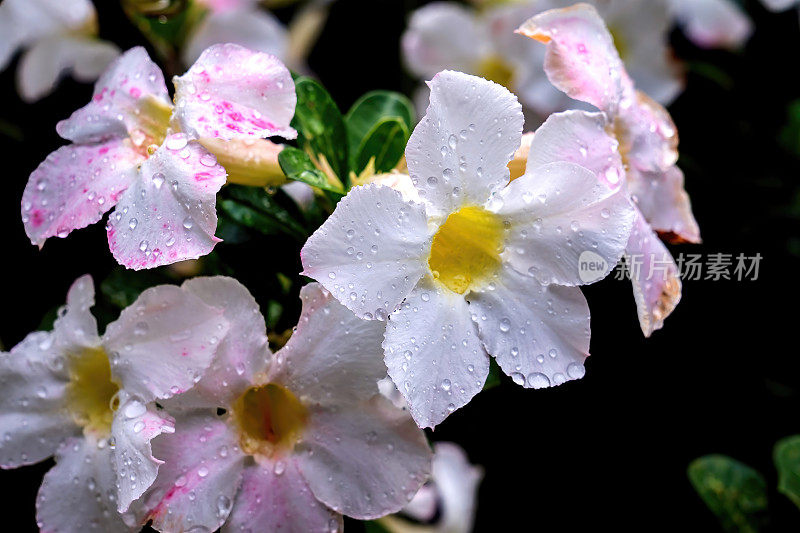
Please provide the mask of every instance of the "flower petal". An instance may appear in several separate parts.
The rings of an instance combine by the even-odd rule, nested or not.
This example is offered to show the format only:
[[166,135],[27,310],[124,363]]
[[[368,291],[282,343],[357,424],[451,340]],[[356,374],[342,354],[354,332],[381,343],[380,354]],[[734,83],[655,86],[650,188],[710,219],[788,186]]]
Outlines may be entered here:
[[616,120],[615,128],[621,145],[620,149],[625,155],[629,166],[645,172],[663,171],[674,165],[678,158],[678,138],[677,129],[671,117],[666,109],[648,96],[637,90],[629,101],[630,105],[623,108]]
[[62,353],[70,354],[79,352],[82,348],[92,348],[100,346],[97,322],[91,312],[95,302],[94,297],[95,293],[92,279],[90,275],[84,275],[77,279],[70,288],[67,297],[67,303],[54,323],[53,336],[56,345]]
[[289,38],[287,30],[274,15],[264,9],[241,8],[209,13],[193,31],[183,51],[182,58],[186,66],[194,63],[201,55],[203,51],[213,45],[221,43],[234,43],[255,51],[271,54],[282,59],[286,59]]
[[787,9],[796,4],[797,4],[797,0],[761,0],[761,3],[770,10],[776,12],[783,11]]
[[339,203],[334,212],[308,240],[301,251],[304,274],[317,280],[344,305],[360,317],[383,319],[396,309],[427,268],[425,259],[430,245],[425,208],[420,204],[404,202],[400,192],[384,186],[367,185],[353,188]]
[[298,134],[289,125],[294,113],[297,98],[290,72],[277,57],[260,52],[255,52],[238,45],[229,43],[214,45],[205,50],[191,68],[183,75],[174,79],[176,90],[175,100],[177,109],[175,115],[181,130],[194,137],[213,137],[226,139],[279,136],[292,140]]
[[290,456],[278,464],[252,464],[245,469],[241,489],[237,497],[229,519],[222,529],[222,533],[255,533],[279,531],[289,533],[302,533],[323,531],[335,533],[343,531],[343,521],[341,515],[330,510],[313,495],[298,469],[297,460]]
[[126,190],[136,177],[136,167],[144,158],[134,150],[129,141],[116,139],[98,145],[76,145],[64,146],[53,152],[32,172],[24,191],[22,201],[22,218],[26,233],[33,244],[42,246],[48,237],[66,237],[72,230],[83,228],[100,220],[105,212],[114,207],[122,193]]
[[537,167],[553,162],[566,161],[575,163],[594,172],[601,181],[614,191],[623,185],[624,170],[618,148],[620,143],[605,130],[609,126],[606,114],[572,110],[551,115],[535,133],[527,157],[527,168],[532,171]]
[[605,261],[605,271],[595,281],[607,275],[620,259],[625,248],[633,222],[634,210],[624,190],[613,191],[592,172],[573,163],[557,162],[531,169],[523,176],[513,181],[490,202],[490,208],[504,218],[509,227],[507,231],[503,259],[520,273],[532,275],[543,284],[579,285],[585,283],[579,273],[579,257],[587,251],[598,255]]
[[229,323],[222,315],[222,311],[207,305],[199,298],[190,292],[171,285],[162,285],[145,290],[132,305],[123,310],[118,320],[109,324],[103,337],[103,344],[111,359],[112,373],[127,393],[145,402],[155,399],[165,399],[188,389],[196,383],[211,363],[220,340],[227,334]]
[[127,51],[115,60],[97,81],[90,103],[74,112],[68,119],[59,122],[56,129],[63,138],[80,143],[98,142],[112,138],[130,135],[137,137],[137,132],[149,129],[142,121],[148,117],[141,112],[142,103],[149,99],[157,105],[167,108],[172,107],[161,70],[152,61],[143,47],[136,47]]
[[681,298],[682,285],[678,269],[670,253],[637,210],[637,214],[626,250],[626,259],[632,283],[640,325],[645,337],[649,337],[654,331],[661,328],[665,319],[675,309]]
[[160,531],[185,531],[193,527],[203,527],[207,531],[214,531],[222,525],[227,518],[241,483],[245,457],[239,448],[237,435],[224,420],[209,412],[197,410],[180,416],[175,421],[177,433],[162,436],[152,442],[153,454],[165,462],[160,468],[155,482],[139,501],[133,503],[128,518],[133,523],[142,525],[153,519],[153,527]]
[[[694,44],[706,48],[739,48],[748,40],[753,31],[753,23],[741,7],[735,2],[731,0],[671,0],[671,5],[675,15],[687,36]],[[797,0],[789,0],[790,4]]]
[[509,179],[508,163],[520,145],[524,118],[517,98],[502,86],[478,77],[451,71],[442,71],[429,82],[431,90],[430,104],[425,115],[413,131],[406,148],[406,155],[409,174],[421,197],[443,214],[448,214],[464,204],[483,204],[493,192],[507,183]]
[[140,166],[139,177],[121,198],[115,211],[109,218],[107,233],[110,250],[119,263],[135,270],[170,264],[207,255],[219,240],[214,235],[217,225],[216,194],[225,182],[225,171],[199,143],[186,141],[184,134],[174,134]]
[[197,296],[208,305],[222,309],[230,327],[227,335],[220,341],[213,362],[202,378],[193,388],[169,400],[166,404],[169,409],[182,407],[205,408],[228,407],[249,387],[265,374],[271,354],[268,346],[266,324],[258,304],[248,290],[235,279],[223,276],[193,278],[183,283],[182,288]]
[[439,424],[453,411],[465,405],[482,389],[489,371],[489,359],[481,344],[470,316],[468,305],[462,296],[439,286],[427,276],[414,289],[400,308],[389,319],[384,340],[385,360],[389,375],[405,398],[414,419],[420,427],[433,427]]
[[701,241],[699,227],[692,213],[689,197],[684,188],[684,177],[682,171],[676,166],[672,166],[665,173],[652,173],[629,172],[628,177],[629,190],[637,205],[649,225],[655,230],[668,236],[677,241],[697,243]]
[[386,376],[386,368],[383,362],[381,344],[385,327],[376,321],[361,320],[332,297],[330,293],[315,282],[302,287],[300,295],[303,302],[303,310],[295,331],[283,349],[276,353],[270,372],[270,381],[284,383],[296,396],[309,398],[317,403],[325,405],[339,405],[343,403],[368,399],[378,392],[377,381]]
[[161,434],[174,432],[174,421],[170,416],[151,405],[147,406],[137,399],[123,394],[123,398],[112,422],[112,437],[115,443],[112,458],[116,475],[117,505],[119,512],[125,512],[133,501],[139,498],[155,481],[159,468],[165,461],[154,458],[151,448],[151,440]]
[[111,43],[91,37],[57,35],[39,41],[23,54],[17,73],[17,80],[20,94],[25,101],[33,102],[49,94],[63,75],[70,73],[79,81],[87,82],[95,80],[120,53],[119,49]]
[[581,3],[570,7],[547,11],[533,17],[520,26],[517,32],[546,44],[548,48],[543,68],[553,84],[572,98],[590,103],[602,110],[614,114],[623,95],[623,83],[624,67],[606,25],[593,6]]
[[399,510],[408,503],[427,479],[430,473],[431,451],[423,433],[405,412],[395,407],[383,396],[376,394],[371,400],[351,409],[315,409],[311,411],[304,439],[298,445],[300,471],[316,497],[335,511],[357,519],[373,519]]
[[466,72],[474,72],[481,58],[488,52],[489,44],[488,37],[471,10],[454,2],[434,2],[413,11],[401,42],[404,64],[411,73],[420,78],[431,78],[441,70],[450,69]]
[[66,533],[90,531],[103,532],[136,531],[125,525],[117,511],[114,499],[116,493],[115,480],[111,457],[113,451],[106,441],[96,441],[91,438],[73,438],[63,442],[56,455],[56,465],[45,475],[37,497],[36,506],[36,517],[41,531]]
[[52,455],[63,440],[80,432],[68,413],[64,411],[65,394],[69,379],[64,367],[64,358],[53,348],[55,334],[48,332],[35,332],[28,335],[8,353],[0,353],[0,456],[0,468],[13,468],[41,461]]
[[544,286],[532,277],[522,275],[510,269],[503,269],[492,287],[471,293],[468,298],[473,319],[478,326],[479,335],[487,351],[494,356],[503,370],[514,382],[527,388],[541,388],[561,384],[568,380],[582,378],[585,372],[584,361],[589,354],[590,328],[590,315],[588,305],[579,288],[554,285]]

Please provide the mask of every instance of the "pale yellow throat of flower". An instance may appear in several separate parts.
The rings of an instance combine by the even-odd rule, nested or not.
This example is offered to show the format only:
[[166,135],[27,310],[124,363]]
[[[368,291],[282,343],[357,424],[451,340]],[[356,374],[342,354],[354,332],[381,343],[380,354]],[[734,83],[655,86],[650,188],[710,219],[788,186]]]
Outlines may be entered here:
[[234,403],[232,416],[238,428],[241,448],[245,453],[269,457],[290,451],[299,439],[306,425],[308,415],[307,410],[291,391],[277,384],[269,384],[250,388]]
[[114,412],[118,406],[118,398],[117,394],[120,388],[112,379],[110,365],[108,356],[102,347],[84,349],[70,358],[69,376],[70,380],[66,390],[66,399],[67,409],[73,419],[85,432],[107,437],[110,433]]
[[428,264],[434,279],[455,293],[464,294],[469,290],[484,286],[500,268],[501,264],[500,254],[503,247],[505,232],[503,221],[497,215],[477,206],[465,206],[450,214],[434,235],[428,260]]
[[486,79],[502,85],[512,91],[513,76],[514,74],[513,67],[502,58],[496,55],[489,55],[480,61],[477,67],[477,74]]

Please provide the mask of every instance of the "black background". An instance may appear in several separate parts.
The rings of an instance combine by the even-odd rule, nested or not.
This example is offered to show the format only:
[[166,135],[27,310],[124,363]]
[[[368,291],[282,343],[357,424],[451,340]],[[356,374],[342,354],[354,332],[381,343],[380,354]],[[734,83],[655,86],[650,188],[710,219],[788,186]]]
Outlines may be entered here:
[[[705,243],[674,247],[673,252],[763,255],[758,281],[686,281],[682,301],[663,329],[646,341],[639,330],[629,283],[608,279],[585,289],[592,312],[592,353],[585,378],[558,388],[534,391],[514,386],[509,379],[476,397],[468,406],[455,413],[431,435],[434,440],[452,440],[465,447],[472,461],[485,467],[476,525],[477,531],[593,529],[599,527],[645,530],[716,530],[720,527],[688,483],[685,470],[690,460],[707,453],[726,453],[760,470],[768,480],[771,530],[798,530],[800,511],[776,490],[777,476],[772,463],[772,447],[779,438],[800,432],[797,333],[798,257],[789,252],[800,225],[792,210],[799,188],[800,160],[776,141],[787,115],[787,104],[800,96],[796,75],[800,40],[797,13],[769,14],[755,1],[746,2],[757,31],[741,53],[698,50],[675,31],[672,36],[677,55],[695,64],[712,63],[726,75],[716,81],[698,68],[689,69],[687,90],[670,108],[681,135],[681,164]],[[76,277],[88,271],[101,281],[114,266],[101,224],[49,242],[41,252],[28,242],[19,217],[20,198],[29,174],[47,154],[64,143],[55,133],[55,123],[89,100],[92,87],[66,80],[52,96],[29,106],[15,96],[13,66],[0,75],[0,118],[21,128],[21,140],[0,135],[2,186],[0,210],[2,282],[0,337],[7,350],[39,325],[44,312],[63,303],[67,288]],[[344,110],[365,91],[381,88],[409,92],[414,85],[400,67],[398,43],[408,12],[422,2],[394,0],[341,0],[335,3],[325,30],[308,63]],[[34,500],[42,476],[53,461],[0,474],[0,519],[14,531],[35,531]],[[260,262],[280,261],[299,273],[298,250],[289,243],[280,248],[247,251],[238,275],[263,303]],[[128,22],[117,2],[98,2],[101,35],[125,49],[145,41]],[[348,522],[351,532],[362,526]]]

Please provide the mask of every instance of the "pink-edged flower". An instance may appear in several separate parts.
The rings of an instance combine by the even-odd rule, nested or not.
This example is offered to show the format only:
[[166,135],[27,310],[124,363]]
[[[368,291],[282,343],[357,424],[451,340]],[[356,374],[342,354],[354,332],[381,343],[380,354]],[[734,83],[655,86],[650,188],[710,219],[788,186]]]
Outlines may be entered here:
[[303,309],[297,328],[285,346],[271,357],[267,346],[265,325],[257,304],[247,290],[232,279],[196,278],[182,286],[207,302],[222,306],[232,327],[211,367],[194,389],[166,404],[175,418],[175,433],[153,440],[153,452],[166,460],[155,483],[132,508],[126,518],[132,526],[152,520],[155,528],[164,531],[185,531],[195,528],[211,531],[222,526],[222,531],[341,531],[343,514],[363,520],[395,512],[407,504],[426,480],[430,469],[430,451],[424,436],[408,415],[379,394],[377,382],[386,372],[380,357],[382,329],[378,323],[358,319],[315,282],[302,288]]
[[24,50],[17,72],[17,85],[19,94],[25,101],[32,102],[49,94],[64,74],[71,73],[73,78],[82,82],[94,81],[119,54],[119,50],[114,44],[97,39],[97,18],[95,10],[90,0],[4,0],[0,6],[0,70],[4,69],[18,49]]
[[70,232],[101,220],[103,214],[116,206],[107,223],[109,249],[120,264],[135,269],[155,267],[208,254],[216,244],[216,194],[226,181],[226,170],[198,140],[220,143],[252,142],[268,136],[296,137],[296,132],[289,126],[297,99],[289,70],[275,57],[230,44],[209,47],[184,75],[175,78],[175,104],[171,104],[161,71],[140,47],[131,49],[115,61],[97,82],[91,102],[57,125],[58,134],[74,143],[52,152],[31,175],[22,198],[22,219],[31,242],[41,247],[48,237],[66,237]]
[[[551,113],[573,107],[575,103],[553,88],[541,68],[545,50],[513,34],[513,30],[530,17],[544,10],[569,5],[568,0],[525,0],[486,8],[479,11],[451,2],[434,2],[414,11],[402,39],[403,59],[410,73],[427,80],[442,69],[453,69],[481,76],[506,86],[519,97],[531,126],[535,126]],[[619,43],[624,43],[623,58],[633,78],[661,103],[669,103],[681,92],[684,83],[682,73],[669,48],[669,32],[672,20],[670,6],[666,0],[614,0],[596,2],[597,6],[614,27],[614,34]]]
[[174,432],[174,420],[155,404],[191,388],[210,364],[220,340],[225,338],[229,325],[221,312],[190,292],[174,286],[160,286],[147,290],[100,335],[90,309],[95,301],[92,279],[84,275],[73,284],[51,332],[39,331],[30,334],[8,353],[0,353],[0,467],[11,468],[36,463],[56,454],[56,465],[45,475],[37,500],[37,521],[42,531],[128,531],[117,511],[122,511],[151,485],[163,461],[152,453],[150,440],[160,434]]
[[595,9],[587,4],[578,4],[574,7],[545,12],[532,18],[519,28],[518,32],[547,44],[545,70],[553,84],[572,97],[590,103],[604,113],[569,113],[551,117],[540,130],[560,139],[559,144],[549,144],[537,131],[530,149],[528,165],[555,160],[578,161],[628,193],[637,207],[637,216],[626,251],[641,328],[646,336],[658,329],[680,300],[681,284],[677,267],[670,254],[659,239],[659,234],[672,242],[700,242],[699,228],[692,213],[681,170],[676,166],[678,139],[676,128],[666,109],[635,88],[616,51],[611,35]]
[[432,98],[426,115],[413,131],[405,152],[410,178],[421,202],[408,201],[397,189],[373,184],[353,188],[301,250],[304,273],[317,280],[359,317],[388,321],[383,345],[389,375],[408,402],[411,414],[420,427],[434,427],[481,390],[489,371],[489,355],[494,356],[502,369],[520,385],[537,389],[582,377],[589,350],[589,309],[580,289],[579,257],[587,250],[606,262],[598,276],[603,278],[620,259],[629,236],[634,214],[628,198],[600,182],[594,173],[572,162],[559,162],[534,168],[509,183],[509,162],[521,143],[523,117],[517,98],[499,84],[461,73],[444,70],[429,83]]

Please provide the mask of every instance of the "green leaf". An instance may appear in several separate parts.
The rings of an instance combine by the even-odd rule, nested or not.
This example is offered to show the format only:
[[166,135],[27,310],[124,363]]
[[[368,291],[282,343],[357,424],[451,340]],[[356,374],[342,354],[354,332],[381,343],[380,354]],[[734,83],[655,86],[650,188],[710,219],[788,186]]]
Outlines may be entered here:
[[164,274],[162,270],[148,270],[136,272],[118,266],[111,273],[100,285],[100,291],[111,304],[120,309],[126,308],[133,303],[143,291],[156,285],[172,282],[172,278]]
[[346,115],[345,120],[347,128],[348,144],[352,155],[357,154],[363,140],[367,135],[378,123],[387,118],[397,118],[404,122],[408,130],[412,130],[415,123],[416,112],[412,102],[402,94],[389,91],[372,91],[362,96],[359,100],[355,102]]
[[767,507],[767,496],[766,483],[762,475],[752,468],[732,458],[722,455],[707,455],[694,460],[689,466],[687,472],[690,482],[711,511],[718,517],[722,526],[726,531],[747,532],[759,531],[764,521],[764,512]]
[[299,240],[306,240],[308,234],[303,225],[296,221],[288,211],[277,203],[268,192],[261,188],[233,185],[229,185],[224,192],[224,197],[219,200],[217,205],[223,213],[238,224],[256,230],[265,235],[274,235],[287,234]]
[[331,184],[326,175],[315,167],[308,154],[299,149],[291,147],[286,147],[280,153],[278,157],[278,161],[283,171],[289,179],[299,181],[318,188],[344,195],[344,191],[336,184]]
[[490,358],[490,367],[488,375],[482,390],[487,390],[495,387],[501,384],[501,377],[503,374],[502,370],[496,362],[494,358]]
[[349,159],[346,129],[342,115],[329,93],[317,82],[309,78],[301,76],[296,79],[295,84],[297,96],[297,104],[295,114],[291,124],[298,132],[298,145],[304,150],[313,154],[320,160],[323,155],[333,171],[343,184],[347,183],[349,171]]
[[776,444],[773,453],[774,462],[779,475],[778,490],[789,498],[800,508],[800,434],[780,439]]
[[387,172],[394,168],[403,156],[410,132],[403,120],[395,117],[389,117],[381,120],[367,133],[357,151],[355,169],[356,173],[360,173],[374,156],[376,172]]

